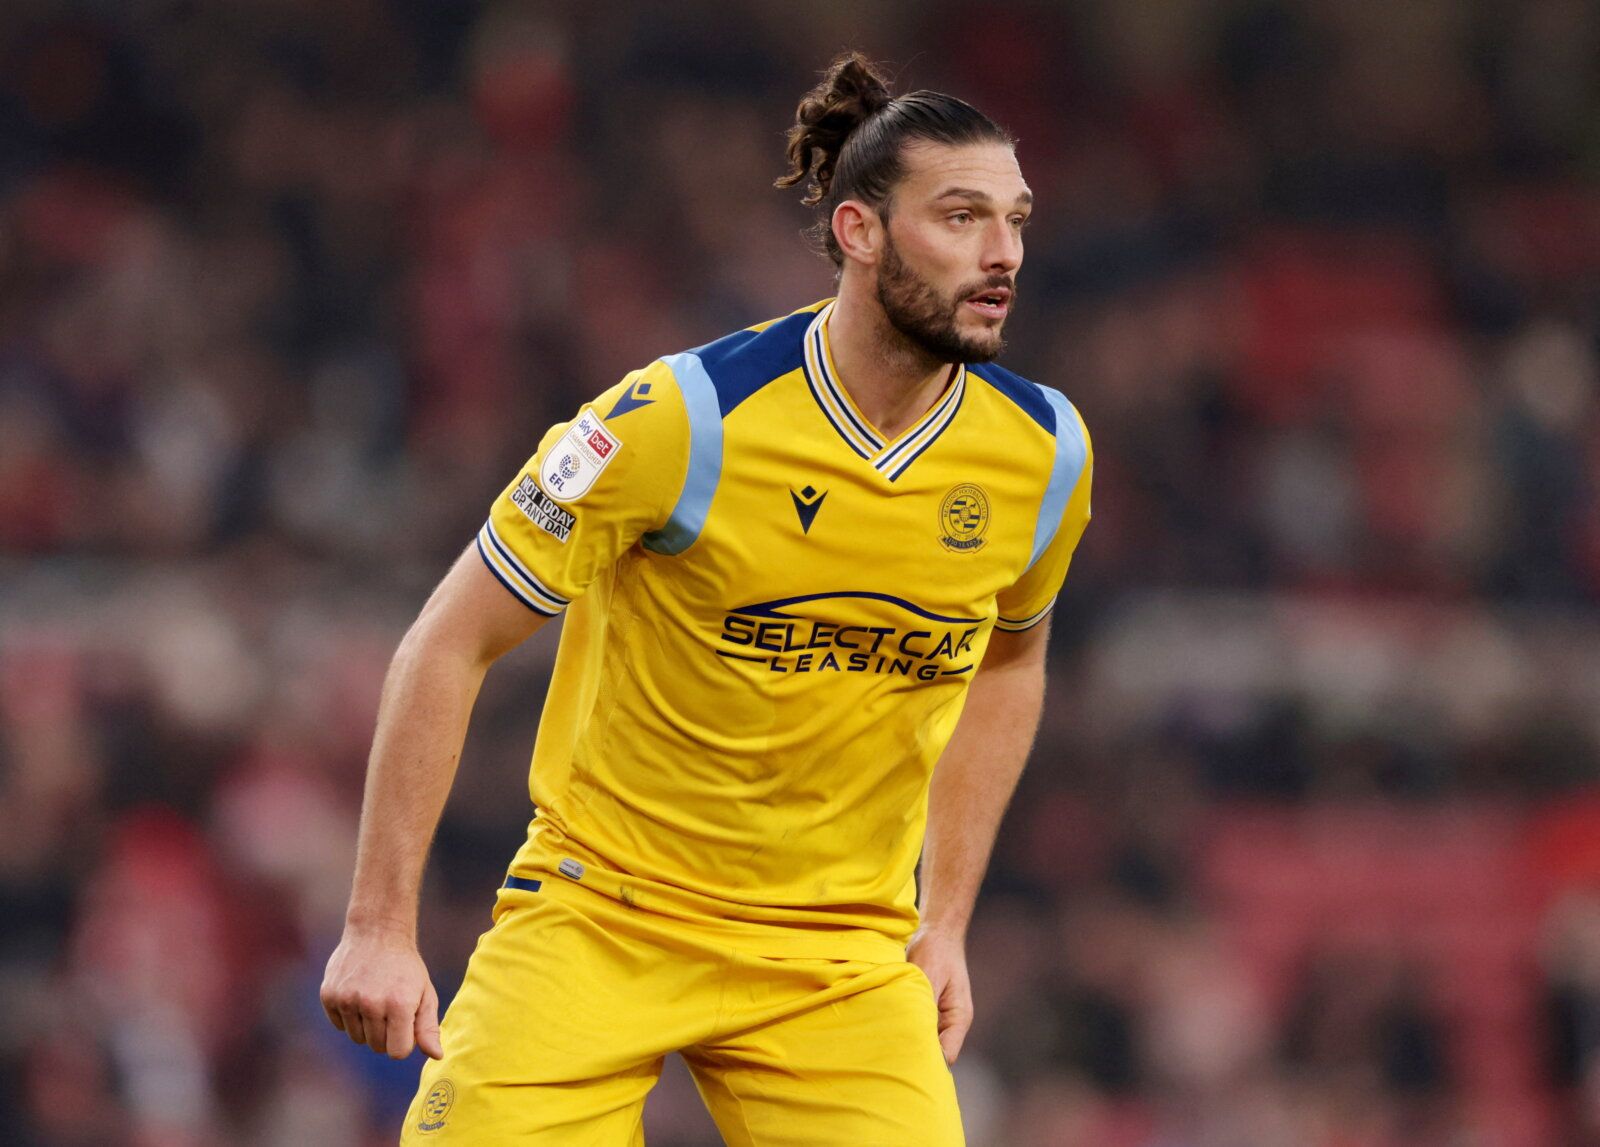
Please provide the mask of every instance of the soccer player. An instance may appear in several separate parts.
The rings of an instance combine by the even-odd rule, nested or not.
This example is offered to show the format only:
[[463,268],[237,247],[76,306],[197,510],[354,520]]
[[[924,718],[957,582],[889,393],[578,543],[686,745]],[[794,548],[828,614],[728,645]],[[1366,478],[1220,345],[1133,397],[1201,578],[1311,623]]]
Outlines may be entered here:
[[[405,1144],[640,1144],[643,1103],[668,1052],[680,1051],[729,1144],[936,1147],[963,1142],[950,1070],[972,1017],[963,940],[992,841],[1036,730],[1043,697],[1047,617],[1089,515],[1090,449],[1084,425],[1065,397],[993,365],[1013,298],[1032,199],[1005,131],[964,101],[927,90],[894,97],[869,61],[850,53],[800,103],[781,186],[809,180],[820,240],[839,271],[837,298],[645,366],[549,431],[401,642],[384,689],[367,781],[353,896],[320,996],[331,1020],[354,1040],[398,1058],[420,1045],[430,1059],[402,1132]],[[414,939],[420,877],[485,670],[498,657],[563,611],[567,615],[532,760],[534,817],[444,1023]]]

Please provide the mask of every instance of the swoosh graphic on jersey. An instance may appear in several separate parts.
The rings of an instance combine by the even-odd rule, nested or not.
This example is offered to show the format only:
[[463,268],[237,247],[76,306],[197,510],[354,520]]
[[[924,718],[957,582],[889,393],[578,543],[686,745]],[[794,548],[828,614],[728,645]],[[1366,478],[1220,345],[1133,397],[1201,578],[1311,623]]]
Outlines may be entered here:
[[949,624],[980,625],[983,619],[944,616],[927,610],[913,603],[894,596],[873,591],[837,591],[804,595],[753,604],[728,611],[749,616],[788,617],[793,615],[782,612],[785,607],[814,601],[840,598],[877,600],[893,604],[927,620]]
[[641,381],[636,383],[620,397],[609,413],[605,417],[609,420],[654,402],[654,398],[644,397],[650,393],[651,386],[649,382]]

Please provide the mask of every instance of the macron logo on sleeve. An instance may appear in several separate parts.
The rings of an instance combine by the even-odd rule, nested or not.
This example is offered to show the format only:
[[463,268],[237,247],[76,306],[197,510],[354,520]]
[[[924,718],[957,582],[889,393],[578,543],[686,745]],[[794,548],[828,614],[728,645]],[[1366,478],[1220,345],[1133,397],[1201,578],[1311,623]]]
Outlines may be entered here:
[[622,415],[649,404],[653,403],[654,399],[649,397],[652,386],[648,381],[638,381],[621,396],[606,417],[613,420]]

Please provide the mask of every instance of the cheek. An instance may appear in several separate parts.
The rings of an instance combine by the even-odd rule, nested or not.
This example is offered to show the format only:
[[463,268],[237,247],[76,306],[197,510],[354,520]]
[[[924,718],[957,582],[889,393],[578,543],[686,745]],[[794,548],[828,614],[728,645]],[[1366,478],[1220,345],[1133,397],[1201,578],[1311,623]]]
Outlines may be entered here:
[[927,228],[919,228],[897,242],[902,258],[922,277],[942,291],[951,291],[969,276],[977,241],[977,228],[959,232],[935,225]]
[[942,258],[931,260],[924,265],[924,279],[942,299],[952,299],[973,277],[970,267],[970,260],[951,258],[947,251]]

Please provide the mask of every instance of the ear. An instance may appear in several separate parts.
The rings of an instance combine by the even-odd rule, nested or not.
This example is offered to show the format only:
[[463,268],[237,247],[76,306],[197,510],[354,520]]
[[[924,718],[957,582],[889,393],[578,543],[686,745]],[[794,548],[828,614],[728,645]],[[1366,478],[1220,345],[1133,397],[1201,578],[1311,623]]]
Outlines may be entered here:
[[846,260],[874,266],[880,257],[884,234],[883,220],[874,208],[858,200],[849,199],[842,202],[835,208],[831,221],[833,234]]

